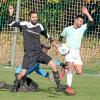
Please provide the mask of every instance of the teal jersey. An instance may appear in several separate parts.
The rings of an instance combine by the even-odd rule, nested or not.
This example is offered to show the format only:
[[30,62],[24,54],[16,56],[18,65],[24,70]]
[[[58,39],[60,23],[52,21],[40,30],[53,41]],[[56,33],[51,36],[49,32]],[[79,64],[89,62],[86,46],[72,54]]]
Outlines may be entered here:
[[70,48],[79,49],[81,45],[81,41],[84,33],[87,28],[87,24],[82,25],[81,27],[76,29],[76,27],[75,29],[73,25],[68,27],[65,27],[62,33],[61,34],[62,37],[66,37],[67,46]]
[[61,66],[61,62],[60,61],[56,59],[52,59],[55,64],[59,67]]

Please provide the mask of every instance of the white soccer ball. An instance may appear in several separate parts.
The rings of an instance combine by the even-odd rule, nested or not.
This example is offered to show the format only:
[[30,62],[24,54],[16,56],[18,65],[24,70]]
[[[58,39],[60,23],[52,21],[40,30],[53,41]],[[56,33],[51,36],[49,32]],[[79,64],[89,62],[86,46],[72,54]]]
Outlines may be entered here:
[[69,47],[68,49],[67,44],[63,43],[59,45],[58,49],[61,55],[64,55],[68,54],[69,50]]

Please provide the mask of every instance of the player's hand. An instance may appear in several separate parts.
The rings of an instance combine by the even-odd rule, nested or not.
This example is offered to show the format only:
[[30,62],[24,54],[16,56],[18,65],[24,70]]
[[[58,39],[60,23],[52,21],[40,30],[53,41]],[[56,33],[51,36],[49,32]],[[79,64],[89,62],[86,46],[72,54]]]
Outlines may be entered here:
[[14,12],[14,9],[12,5],[11,6],[10,4],[9,9],[10,16],[12,16]]
[[89,14],[88,9],[86,7],[82,7],[82,13],[86,15]]
[[87,3],[90,3],[90,0],[83,0]]

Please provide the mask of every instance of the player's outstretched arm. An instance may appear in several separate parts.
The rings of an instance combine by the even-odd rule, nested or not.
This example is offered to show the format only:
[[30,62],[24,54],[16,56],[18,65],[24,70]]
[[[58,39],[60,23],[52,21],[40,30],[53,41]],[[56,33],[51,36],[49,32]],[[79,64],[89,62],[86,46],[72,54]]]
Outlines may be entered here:
[[94,25],[94,21],[92,17],[88,11],[86,7],[82,7],[82,13],[86,15],[88,17],[89,21],[87,25],[87,28],[89,28],[93,26]]
[[10,5],[8,11],[9,9],[9,13],[8,22],[9,26],[15,27],[14,26],[15,23],[13,15],[14,14],[14,10],[13,6]]
[[86,15],[88,17],[89,21],[93,21],[93,19],[88,10],[86,7],[82,7],[82,13]]
[[26,24],[27,22],[26,21],[22,22],[18,22],[14,21],[15,19],[14,15],[13,17],[14,13],[14,9],[13,6],[10,5],[9,8],[9,13],[8,22],[9,26],[13,27],[22,28],[22,26]]

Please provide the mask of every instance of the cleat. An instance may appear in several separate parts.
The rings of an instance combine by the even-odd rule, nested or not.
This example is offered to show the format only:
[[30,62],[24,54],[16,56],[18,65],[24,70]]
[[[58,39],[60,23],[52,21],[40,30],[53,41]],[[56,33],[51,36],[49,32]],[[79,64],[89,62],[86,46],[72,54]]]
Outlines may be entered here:
[[72,96],[70,95],[75,95],[75,92],[73,88],[68,86],[67,86],[64,92],[66,94]]
[[59,85],[57,88],[57,92],[61,92],[65,90],[66,89],[66,85]]
[[18,87],[17,87],[13,85],[11,89],[11,92],[18,92]]
[[18,92],[18,90],[20,86],[20,81],[18,80],[14,80],[14,84],[11,89],[11,92]]

